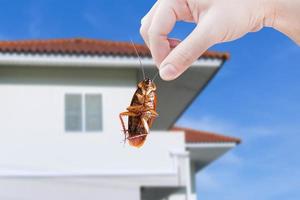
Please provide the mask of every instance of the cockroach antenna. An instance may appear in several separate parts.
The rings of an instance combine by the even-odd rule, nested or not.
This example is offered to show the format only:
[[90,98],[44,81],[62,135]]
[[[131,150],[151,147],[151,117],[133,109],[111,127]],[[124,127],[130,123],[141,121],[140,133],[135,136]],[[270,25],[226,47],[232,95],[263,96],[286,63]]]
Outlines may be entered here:
[[141,61],[141,59],[137,50],[131,38],[130,40],[132,45],[134,49],[137,56],[138,56],[139,62],[142,68],[143,78],[144,80],[145,78],[145,76],[144,67]]
[[157,77],[159,73],[159,69],[154,76],[152,80],[154,82]]

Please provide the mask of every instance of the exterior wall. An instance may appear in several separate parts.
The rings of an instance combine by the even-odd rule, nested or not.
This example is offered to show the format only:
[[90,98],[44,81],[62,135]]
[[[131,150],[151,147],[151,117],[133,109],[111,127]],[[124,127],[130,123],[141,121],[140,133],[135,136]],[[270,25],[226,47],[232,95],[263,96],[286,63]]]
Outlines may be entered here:
[[127,200],[140,200],[140,192],[138,188],[134,186],[129,186],[123,183],[123,184],[117,183],[119,184],[104,182],[98,179],[94,180],[81,178],[79,179],[58,179],[54,178],[50,179],[14,179],[10,178],[8,179],[0,179],[0,193],[1,199],[6,199],[39,200],[41,199],[46,200],[70,200],[81,200],[85,199],[92,200],[103,200],[107,199],[114,200],[118,200],[122,199]]
[[[0,193],[1,199],[11,199],[34,200],[42,199],[45,200],[66,200],[64,199],[80,200],[84,199],[95,200],[103,199],[118,200],[122,199],[127,200],[159,200],[163,198],[170,200],[187,200],[187,197],[185,193],[185,189],[180,187],[155,187],[151,192],[150,190],[146,195],[141,193],[146,192],[140,189],[139,181],[147,179],[147,177],[141,177],[137,179],[132,178],[120,177],[116,179],[112,177],[103,178],[95,177],[87,177],[77,178],[71,177],[73,178],[0,178]],[[188,200],[197,200],[196,195],[192,194]],[[165,177],[161,177],[162,181]]]
[[[118,116],[120,112],[125,110],[129,104],[136,86],[136,70],[122,70],[96,69],[29,68],[1,67],[0,72],[0,120],[1,124],[0,137],[0,175],[14,174],[47,173],[93,174],[134,173],[161,173],[174,171],[173,163],[169,152],[174,149],[179,150],[184,150],[184,140],[182,134],[165,134],[165,132],[153,132],[148,138],[143,148],[138,149],[123,145],[123,136]],[[103,133],[65,133],[64,128],[64,93],[101,93],[103,97]]]

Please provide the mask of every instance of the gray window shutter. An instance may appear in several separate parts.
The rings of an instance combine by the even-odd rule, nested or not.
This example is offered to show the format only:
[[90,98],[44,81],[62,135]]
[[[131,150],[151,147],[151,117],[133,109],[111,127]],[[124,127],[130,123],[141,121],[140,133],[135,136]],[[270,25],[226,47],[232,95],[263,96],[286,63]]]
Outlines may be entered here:
[[85,127],[86,131],[102,131],[102,98],[101,94],[87,94],[85,97]]
[[82,131],[82,96],[79,94],[66,94],[65,97],[65,130],[68,131]]

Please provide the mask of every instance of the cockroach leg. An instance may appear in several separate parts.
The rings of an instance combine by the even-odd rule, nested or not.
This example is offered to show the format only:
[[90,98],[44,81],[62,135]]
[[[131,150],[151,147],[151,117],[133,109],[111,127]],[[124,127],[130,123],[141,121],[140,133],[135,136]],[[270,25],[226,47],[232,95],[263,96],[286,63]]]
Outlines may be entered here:
[[137,116],[137,114],[132,112],[125,111],[125,112],[120,113],[119,116],[122,126],[123,130],[125,134],[125,138],[126,136],[126,132],[127,134],[128,130],[126,130],[124,121],[122,117],[125,116]]
[[142,134],[134,136],[125,138],[128,139],[130,139],[128,140],[137,138],[142,137],[148,135],[146,134]]
[[156,88],[154,89],[155,88],[152,89],[147,91],[145,94],[147,96],[152,92],[156,90]]
[[141,82],[137,85],[139,89],[140,88],[143,89],[143,83]]
[[154,110],[149,110],[150,113],[151,111],[152,116],[157,117],[160,115]]
[[144,88],[141,88],[142,92],[142,95],[145,96],[147,92]]
[[147,134],[149,134],[149,127],[147,121],[143,116],[141,119],[141,120],[145,129]]
[[129,133],[128,132],[128,128],[127,130],[123,131],[125,130],[120,130],[125,134]]
[[137,98],[138,98],[138,102],[142,104],[143,102],[144,104],[144,96],[139,94],[136,94]]
[[[135,106],[130,106],[126,109],[129,111],[135,113],[135,112],[139,112],[143,107],[143,105],[137,105]],[[137,113],[136,114],[137,116]]]

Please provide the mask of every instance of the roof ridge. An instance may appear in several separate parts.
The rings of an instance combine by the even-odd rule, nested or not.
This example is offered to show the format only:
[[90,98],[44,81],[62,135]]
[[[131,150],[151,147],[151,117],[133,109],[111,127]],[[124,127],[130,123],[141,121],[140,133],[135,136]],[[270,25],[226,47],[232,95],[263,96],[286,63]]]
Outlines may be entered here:
[[[0,41],[0,52],[7,53],[35,53],[37,54],[42,53],[73,54],[71,53],[80,54],[87,54],[110,55],[132,56],[136,56],[134,49],[130,41],[118,41],[98,39],[94,38],[89,38],[76,37],[72,38],[57,38],[41,39],[37,39],[5,40]],[[225,52],[207,51],[200,57],[205,58],[218,59],[225,60],[229,59],[229,53]],[[142,57],[151,57],[151,53],[147,46],[139,43],[134,43],[135,46]]]
[[[109,40],[94,38],[75,37],[69,37],[71,38],[45,38],[29,39],[25,39],[7,40],[0,40],[0,43],[5,42],[3,43],[8,43],[12,42],[15,43],[32,42],[67,42],[65,41],[74,42],[78,41],[81,42],[107,42],[112,43],[127,44],[131,42],[127,41],[121,41]],[[138,44],[142,45],[144,44],[136,43],[134,44]]]

